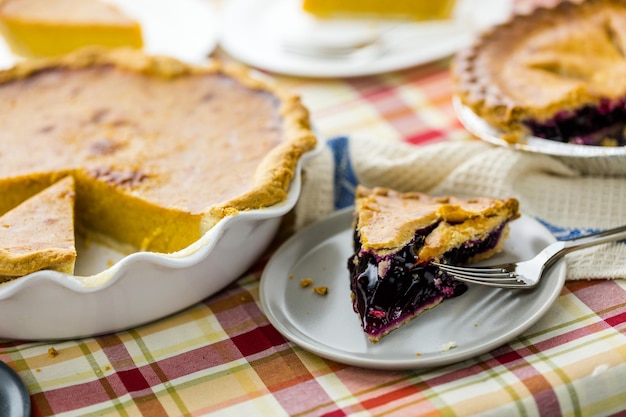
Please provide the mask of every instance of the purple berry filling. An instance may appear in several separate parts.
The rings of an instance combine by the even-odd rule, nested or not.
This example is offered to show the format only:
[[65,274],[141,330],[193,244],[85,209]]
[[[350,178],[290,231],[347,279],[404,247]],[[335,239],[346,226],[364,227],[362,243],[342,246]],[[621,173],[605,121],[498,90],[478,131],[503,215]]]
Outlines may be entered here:
[[597,106],[585,106],[574,111],[560,111],[552,120],[544,121],[528,120],[524,122],[534,136],[566,143],[599,146],[626,146],[626,103],[624,99],[614,100],[603,99]]
[[[416,254],[423,245],[425,238],[437,225],[417,231],[413,240],[398,252],[382,258],[368,251],[362,251],[360,241],[356,231],[354,237],[355,254],[347,261],[351,279],[351,289],[353,296],[353,309],[361,318],[363,330],[372,337],[377,337],[392,329],[409,317],[413,317],[422,311],[437,304],[443,300],[463,294],[468,289],[465,284],[450,277],[431,264],[417,263]],[[500,240],[504,225],[491,233],[485,240],[468,242],[464,245],[446,253],[441,261],[452,264],[466,263],[471,257],[494,248]],[[379,269],[381,263],[388,266]]]

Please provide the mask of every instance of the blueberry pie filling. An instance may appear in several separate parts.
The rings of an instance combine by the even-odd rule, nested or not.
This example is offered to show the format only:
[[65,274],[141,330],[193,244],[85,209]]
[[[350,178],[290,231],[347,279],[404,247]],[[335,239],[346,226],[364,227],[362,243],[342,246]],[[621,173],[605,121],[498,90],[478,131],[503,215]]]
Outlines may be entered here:
[[534,136],[566,143],[596,146],[626,146],[626,103],[624,99],[611,100],[605,98],[597,105],[586,105],[574,111],[560,110],[553,118],[546,121],[527,120],[523,122]]
[[[518,216],[518,203],[515,199],[499,200],[486,198],[463,200],[452,197],[438,198],[419,193],[401,193],[383,188],[367,189],[359,185],[357,191],[354,239],[354,253],[348,261],[353,308],[361,320],[361,326],[369,339],[375,342],[421,313],[440,304],[443,300],[463,294],[468,289],[465,284],[452,278],[433,265],[432,261],[454,264],[461,264],[487,258],[501,250],[502,244],[508,233],[508,222]],[[412,219],[411,212],[422,218]],[[390,239],[386,240],[381,231]]]

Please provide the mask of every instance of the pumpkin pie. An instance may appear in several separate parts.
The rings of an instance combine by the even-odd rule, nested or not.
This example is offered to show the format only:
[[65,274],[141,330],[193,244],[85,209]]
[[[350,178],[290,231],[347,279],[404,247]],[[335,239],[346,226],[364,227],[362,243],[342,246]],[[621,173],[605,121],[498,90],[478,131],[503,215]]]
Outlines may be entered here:
[[452,0],[431,1],[419,0],[396,0],[392,1],[374,0],[303,0],[302,6],[305,11],[320,17],[346,16],[359,17],[406,18],[416,20],[428,20],[447,19],[451,17],[456,1]]
[[423,312],[440,304],[443,300],[463,294],[467,288],[465,284],[452,278],[431,263],[460,264],[483,260],[501,251],[503,243],[508,235],[509,223],[519,216],[517,200],[512,198],[504,200],[484,197],[463,199],[451,196],[438,197],[416,192],[401,193],[387,188],[366,188],[358,185],[356,192],[354,229],[354,253],[348,260],[353,306],[361,321],[361,326],[370,341],[377,342],[390,332],[402,326]]
[[67,176],[48,188],[33,196],[0,217],[0,282],[10,280],[34,272],[45,269],[49,269],[67,273],[73,273],[76,256],[74,233],[74,181],[71,176]]
[[458,53],[453,62],[453,75],[456,93],[462,102],[487,122],[500,129],[507,141],[516,142],[530,135],[566,143],[606,146],[626,146],[626,0],[586,0],[581,2],[565,1],[551,7],[541,7],[528,14],[514,16],[510,21],[494,27],[481,35],[471,47]]
[[142,31],[139,23],[134,19],[126,15],[114,5],[98,0],[1,0],[0,5],[0,27],[5,38],[14,53],[25,56],[48,56],[64,54],[86,46],[97,45],[107,47],[128,47],[141,48],[143,44]]
[[308,112],[297,97],[266,81],[250,76],[247,71],[213,62],[205,66],[189,65],[171,58],[151,56],[129,49],[104,50],[91,48],[61,57],[26,61],[0,73],[0,132],[0,215],[53,183],[61,176],[72,176],[76,183],[76,228],[126,249],[172,253],[189,246],[222,219],[244,211],[270,206],[284,201],[299,158],[317,144],[310,129]]

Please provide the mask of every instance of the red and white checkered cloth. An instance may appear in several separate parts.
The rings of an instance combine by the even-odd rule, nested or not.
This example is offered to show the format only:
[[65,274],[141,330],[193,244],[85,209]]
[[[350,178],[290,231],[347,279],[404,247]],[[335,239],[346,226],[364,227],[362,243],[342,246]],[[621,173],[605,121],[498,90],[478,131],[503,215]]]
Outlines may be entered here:
[[[0,340],[0,359],[18,372],[30,392],[34,416],[237,416],[488,416],[594,416],[623,415],[626,409],[626,283],[622,280],[569,281],[551,309],[540,321],[515,340],[495,350],[464,362],[434,369],[397,371],[378,371],[357,368],[323,359],[285,340],[267,321],[259,305],[259,277],[271,250],[248,273],[221,292],[177,314],[138,328],[98,337],[56,342],[32,342]],[[445,60],[413,69],[379,76],[350,80],[309,80],[281,77],[279,81],[301,93],[311,110],[314,123],[324,138],[347,134],[372,137],[392,143],[400,141],[420,145],[469,139],[455,117],[450,103],[451,85]],[[49,348],[54,348],[58,355],[49,355]]]
[[[543,319],[515,340],[491,352],[457,364],[435,369],[398,371],[378,371],[355,368],[323,359],[285,340],[269,323],[260,308],[258,296],[260,274],[269,253],[248,273],[224,291],[180,313],[145,326],[105,336],[58,342],[25,342],[5,340],[0,342],[0,359],[16,370],[25,382],[31,395],[34,416],[118,415],[173,416],[210,415],[239,416],[440,416],[459,415],[554,416],[559,415],[604,416],[626,411],[626,285],[622,280],[577,281],[568,283],[559,298]],[[314,123],[326,138],[346,132],[378,137],[382,140],[421,144],[469,138],[455,119],[450,103],[451,88],[445,60],[424,67],[381,76],[347,81],[322,81],[281,78],[284,83],[301,92],[312,111]],[[54,347],[59,355],[49,356],[49,347]]]

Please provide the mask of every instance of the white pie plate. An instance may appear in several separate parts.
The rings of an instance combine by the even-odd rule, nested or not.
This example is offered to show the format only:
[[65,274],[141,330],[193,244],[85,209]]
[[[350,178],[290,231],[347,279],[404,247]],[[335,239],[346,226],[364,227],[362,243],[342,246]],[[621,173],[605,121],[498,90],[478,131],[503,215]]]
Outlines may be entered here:
[[531,136],[526,137],[524,142],[512,144],[502,139],[503,133],[473,112],[470,108],[464,105],[456,95],[453,99],[453,106],[459,120],[468,131],[479,138],[495,145],[532,153],[548,155],[553,157],[584,174],[599,175],[626,175],[626,146],[610,147],[569,144]]
[[275,235],[283,216],[295,206],[301,190],[301,165],[317,151],[313,151],[300,158],[286,201],[270,207],[243,212],[222,220],[195,243],[174,254],[139,252],[126,256],[93,242],[83,245],[76,243],[79,255],[74,276],[53,271],[40,271],[0,285],[0,338],[40,340],[78,338],[128,329],[166,316],[179,311],[212,295],[236,279],[250,267],[265,250]]
[[[384,369],[408,369],[432,367],[460,362],[490,351],[512,340],[535,324],[549,309],[561,292],[566,276],[565,263],[561,261],[548,271],[539,286],[533,290],[507,290],[469,284],[468,292],[459,297],[446,300],[436,308],[425,312],[403,327],[392,332],[376,344],[370,343],[361,329],[359,320],[352,308],[346,259],[352,254],[352,225],[353,208],[346,208],[305,229],[286,241],[272,257],[263,272],[260,285],[260,298],[264,312],[274,327],[289,340],[322,357],[355,366]],[[524,215],[511,224],[511,232],[502,252],[491,259],[489,263],[505,262],[530,258],[555,239],[547,229],[533,218]],[[311,278],[316,286],[328,286],[328,294],[323,296],[313,293],[310,287],[302,288],[299,281],[304,278]],[[452,342],[457,346],[446,351],[446,346]]]
[[[510,15],[513,2],[509,0],[463,0],[458,2],[457,18],[447,21],[419,23],[394,20],[344,19],[316,19],[301,10],[301,2],[292,0],[231,0],[225,4],[219,43],[226,52],[235,58],[255,67],[276,73],[308,77],[353,77],[377,74],[412,67],[445,57],[470,44],[474,35],[484,28],[506,20]],[[340,42],[369,34],[374,28],[383,34],[384,52],[379,54],[361,53],[343,59],[304,56],[286,52],[282,46],[287,41],[293,41],[296,36],[302,40],[322,38]]]

